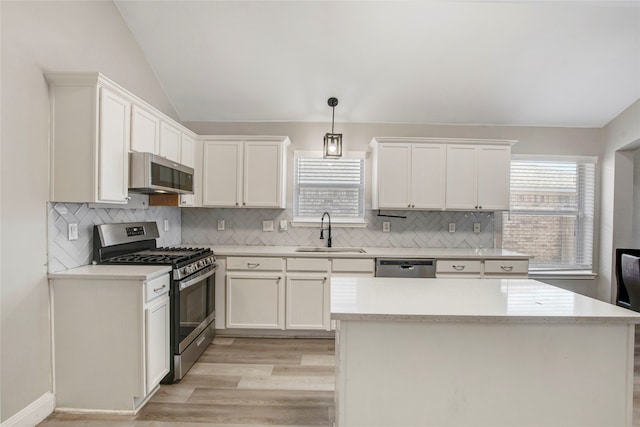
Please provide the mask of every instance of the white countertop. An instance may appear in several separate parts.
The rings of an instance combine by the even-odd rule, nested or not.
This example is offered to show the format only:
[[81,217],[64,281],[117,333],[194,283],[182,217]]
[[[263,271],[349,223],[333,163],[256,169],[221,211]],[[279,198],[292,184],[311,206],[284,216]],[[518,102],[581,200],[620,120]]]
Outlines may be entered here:
[[83,279],[98,280],[102,279],[107,280],[139,280],[143,281],[153,279],[171,271],[171,266],[145,265],[88,265],[66,270],[61,272],[48,274],[48,279]]
[[529,255],[501,249],[464,249],[442,248],[398,248],[364,247],[365,253],[351,252],[297,252],[296,250],[300,246],[255,246],[233,245],[204,245],[182,244],[181,247],[197,246],[211,248],[217,256],[268,256],[301,257],[340,258],[374,258],[378,257],[399,258],[434,258],[445,259],[449,258],[464,259],[496,259],[508,257],[514,259],[530,259]]
[[640,323],[640,313],[635,312],[530,279],[432,279],[331,277],[331,318],[341,320],[430,321],[459,322],[591,322],[614,323]]

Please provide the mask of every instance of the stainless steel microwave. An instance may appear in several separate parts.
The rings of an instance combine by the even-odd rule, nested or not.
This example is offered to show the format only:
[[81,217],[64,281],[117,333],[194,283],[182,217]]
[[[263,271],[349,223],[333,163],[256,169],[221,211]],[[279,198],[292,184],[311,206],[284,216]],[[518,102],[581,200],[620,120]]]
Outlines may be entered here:
[[132,152],[130,155],[129,191],[146,194],[193,194],[193,176],[194,172],[193,168],[178,163],[151,153],[141,152]]

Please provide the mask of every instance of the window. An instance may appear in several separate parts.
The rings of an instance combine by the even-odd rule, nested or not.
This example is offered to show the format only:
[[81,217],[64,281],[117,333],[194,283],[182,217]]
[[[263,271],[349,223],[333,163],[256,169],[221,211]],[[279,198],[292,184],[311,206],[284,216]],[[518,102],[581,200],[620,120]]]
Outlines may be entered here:
[[503,248],[531,255],[530,266],[531,270],[592,270],[595,170],[596,158],[576,158],[513,156],[511,166],[510,212],[503,212]]
[[294,216],[298,221],[313,220],[318,221],[324,212],[329,212],[333,222],[364,222],[364,156],[357,155],[335,159],[323,159],[321,153],[296,152],[294,159]]

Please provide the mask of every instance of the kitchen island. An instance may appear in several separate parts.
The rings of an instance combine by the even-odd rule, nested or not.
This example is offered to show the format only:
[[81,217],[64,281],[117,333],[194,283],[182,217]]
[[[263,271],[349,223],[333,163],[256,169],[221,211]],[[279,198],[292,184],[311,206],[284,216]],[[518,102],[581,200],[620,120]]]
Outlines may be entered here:
[[410,279],[331,277],[331,318],[338,321],[336,336],[336,426],[350,426],[632,426],[634,329],[640,314],[533,280],[523,279]]

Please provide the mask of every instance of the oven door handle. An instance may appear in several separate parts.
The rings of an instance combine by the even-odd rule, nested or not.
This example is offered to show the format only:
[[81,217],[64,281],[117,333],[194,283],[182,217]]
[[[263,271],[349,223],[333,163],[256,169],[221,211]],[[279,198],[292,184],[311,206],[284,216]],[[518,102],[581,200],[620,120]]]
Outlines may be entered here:
[[218,266],[214,265],[204,272],[199,274],[195,277],[189,279],[189,280],[179,283],[179,290],[181,291],[215,274]]

